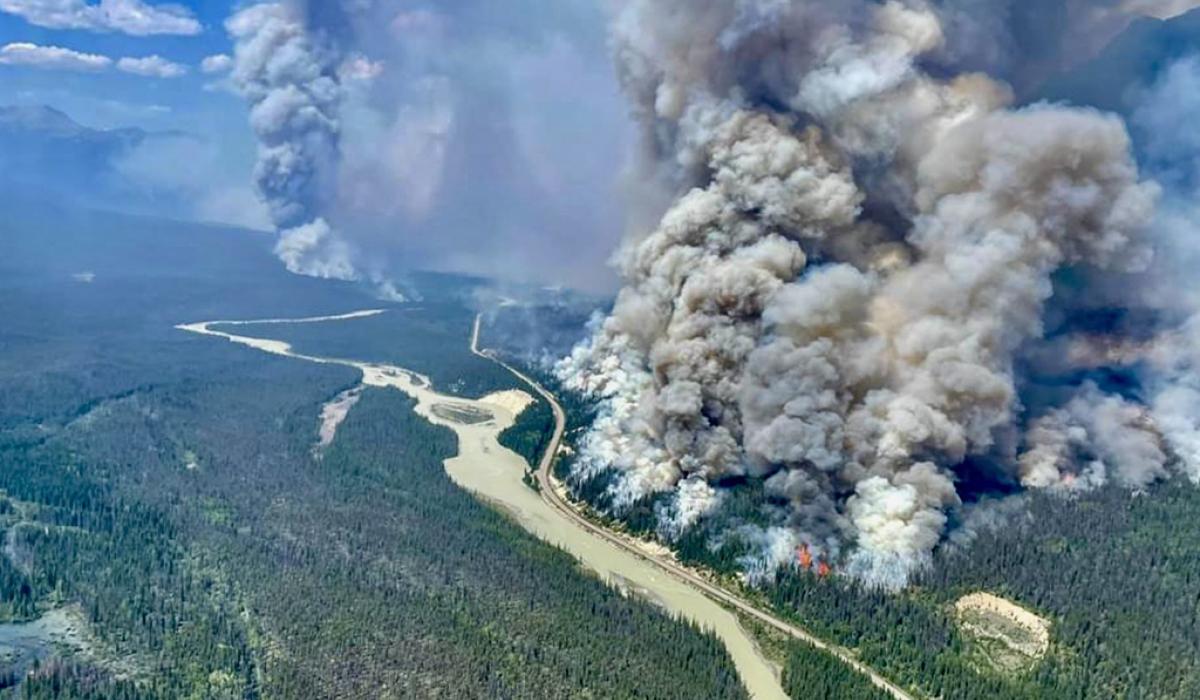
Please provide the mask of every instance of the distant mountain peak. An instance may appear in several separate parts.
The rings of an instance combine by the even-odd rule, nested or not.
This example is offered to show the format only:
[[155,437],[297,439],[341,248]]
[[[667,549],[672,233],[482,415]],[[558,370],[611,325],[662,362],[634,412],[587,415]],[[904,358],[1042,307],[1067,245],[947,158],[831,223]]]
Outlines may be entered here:
[[78,133],[87,129],[76,122],[63,112],[47,105],[11,105],[9,106],[0,106],[0,126],[11,129],[17,128],[25,130],[64,133]]
[[1200,51],[1200,9],[1195,9],[1166,20],[1149,17],[1136,19],[1094,58],[1048,81],[1040,87],[1031,100],[1063,101],[1090,106],[1123,114],[1128,113],[1134,90],[1152,83],[1161,72],[1175,60]]

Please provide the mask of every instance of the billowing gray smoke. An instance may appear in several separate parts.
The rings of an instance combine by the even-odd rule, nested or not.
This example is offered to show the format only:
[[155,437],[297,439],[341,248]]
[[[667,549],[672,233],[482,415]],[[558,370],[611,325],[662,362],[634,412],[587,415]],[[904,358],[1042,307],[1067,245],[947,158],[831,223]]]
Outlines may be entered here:
[[259,158],[254,177],[260,194],[267,203],[280,236],[275,251],[293,273],[352,280],[357,276],[349,247],[331,228],[326,211],[333,199],[339,148],[339,108],[344,93],[337,74],[341,60],[334,47],[322,41],[319,34],[309,30],[305,4],[297,2],[253,4],[230,17],[225,26],[236,43],[232,83],[251,104],[251,125],[259,141]]
[[745,537],[762,548],[751,569],[767,573],[803,545],[871,585],[897,589],[929,561],[961,499],[955,486],[964,463],[985,461],[1027,487],[1081,489],[1113,476],[1135,489],[1165,475],[1171,460],[1152,411],[1090,386],[1038,419],[1025,416],[1014,364],[1023,345],[1043,335],[1043,315],[1057,271],[1072,267],[1103,274],[1136,274],[1152,262],[1148,233],[1159,188],[1140,180],[1123,121],[1096,111],[1044,105],[1012,110],[1009,87],[982,74],[957,71],[946,37],[947,17],[925,1],[627,0],[617,3],[613,38],[620,74],[643,131],[647,177],[676,196],[654,230],[633,236],[617,255],[626,286],[593,338],[559,366],[567,384],[602,398],[603,413],[582,443],[575,479],[615,468],[614,509],[663,491],[673,494],[659,512],[662,535],[673,538],[721,506],[724,480],[763,477],[767,495],[788,510],[777,526]]

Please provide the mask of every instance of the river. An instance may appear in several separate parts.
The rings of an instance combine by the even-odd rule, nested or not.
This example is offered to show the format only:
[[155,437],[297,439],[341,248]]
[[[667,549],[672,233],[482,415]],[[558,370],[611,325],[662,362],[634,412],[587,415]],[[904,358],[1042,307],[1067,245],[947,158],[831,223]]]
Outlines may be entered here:
[[[498,434],[513,423],[516,417],[499,402],[469,400],[437,393],[427,378],[396,366],[313,356],[295,352],[287,343],[212,330],[213,325],[250,325],[256,321],[227,322],[217,321],[178,326],[181,330],[221,338],[262,351],[306,361],[355,367],[363,373],[363,385],[398,389],[418,401],[416,412],[431,423],[452,429],[459,438],[459,455],[445,462],[446,472],[456,484],[510,514],[525,530],[571,554],[603,580],[625,593],[640,595],[658,604],[670,613],[692,621],[716,634],[723,641],[745,687],[756,700],[786,699],[775,667],[764,658],[754,640],[739,623],[737,617],[689,584],[673,576],[651,562],[598,537],[552,507],[520,480],[527,468],[523,458],[498,444]],[[350,320],[381,312],[372,311],[336,316],[305,319],[270,319],[271,323],[303,323]],[[451,417],[482,411],[491,414],[491,420],[461,424]]]

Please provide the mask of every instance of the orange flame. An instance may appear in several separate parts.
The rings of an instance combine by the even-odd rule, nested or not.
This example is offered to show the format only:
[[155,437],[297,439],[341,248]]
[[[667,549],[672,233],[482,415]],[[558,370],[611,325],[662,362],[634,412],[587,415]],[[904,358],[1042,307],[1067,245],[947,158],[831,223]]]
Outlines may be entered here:
[[813,558],[808,545],[804,544],[797,548],[797,565],[803,570],[809,570],[811,567],[813,562]]
[[831,573],[831,568],[825,561],[821,560],[818,563],[817,573],[819,577],[823,578],[827,576]]

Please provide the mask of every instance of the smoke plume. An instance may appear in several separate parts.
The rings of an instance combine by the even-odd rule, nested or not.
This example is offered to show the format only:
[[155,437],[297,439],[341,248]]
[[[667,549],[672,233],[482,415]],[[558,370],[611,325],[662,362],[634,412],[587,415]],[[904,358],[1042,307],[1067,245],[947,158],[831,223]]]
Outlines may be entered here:
[[340,61],[336,49],[309,30],[305,6],[299,3],[266,3],[251,6],[230,17],[225,26],[236,45],[231,81],[251,105],[250,124],[259,141],[259,155],[254,177],[259,193],[266,202],[280,237],[275,252],[293,273],[342,279],[356,278],[348,245],[336,234],[325,217],[333,196],[333,180],[339,156],[339,108],[344,94],[337,72]]
[[612,506],[617,511],[660,493],[660,534],[671,539],[721,507],[725,483],[761,483],[763,498],[784,506],[777,525],[742,540],[762,550],[751,572],[783,563],[778,554],[799,542],[871,585],[897,590],[926,565],[944,537],[969,465],[986,464],[1004,479],[1031,488],[1080,488],[1112,478],[1134,489],[1168,475],[1172,450],[1200,434],[1187,413],[1200,405],[1200,392],[1179,393],[1180,359],[1163,360],[1163,389],[1151,408],[1087,385],[1061,403],[1029,416],[1017,367],[1023,348],[1044,336],[1044,315],[1061,272],[1081,269],[1098,278],[1140,275],[1153,263],[1151,229],[1160,188],[1140,178],[1123,120],[1094,110],[1042,104],[1015,109],[1008,84],[977,71],[989,63],[959,50],[968,17],[920,0],[828,3],[768,0],[627,0],[617,3],[611,31],[618,71],[642,131],[644,178],[674,198],[655,226],[631,235],[616,257],[625,283],[611,314],[558,368],[567,385],[599,397],[603,411],[583,441],[572,478],[583,481],[613,469]]

